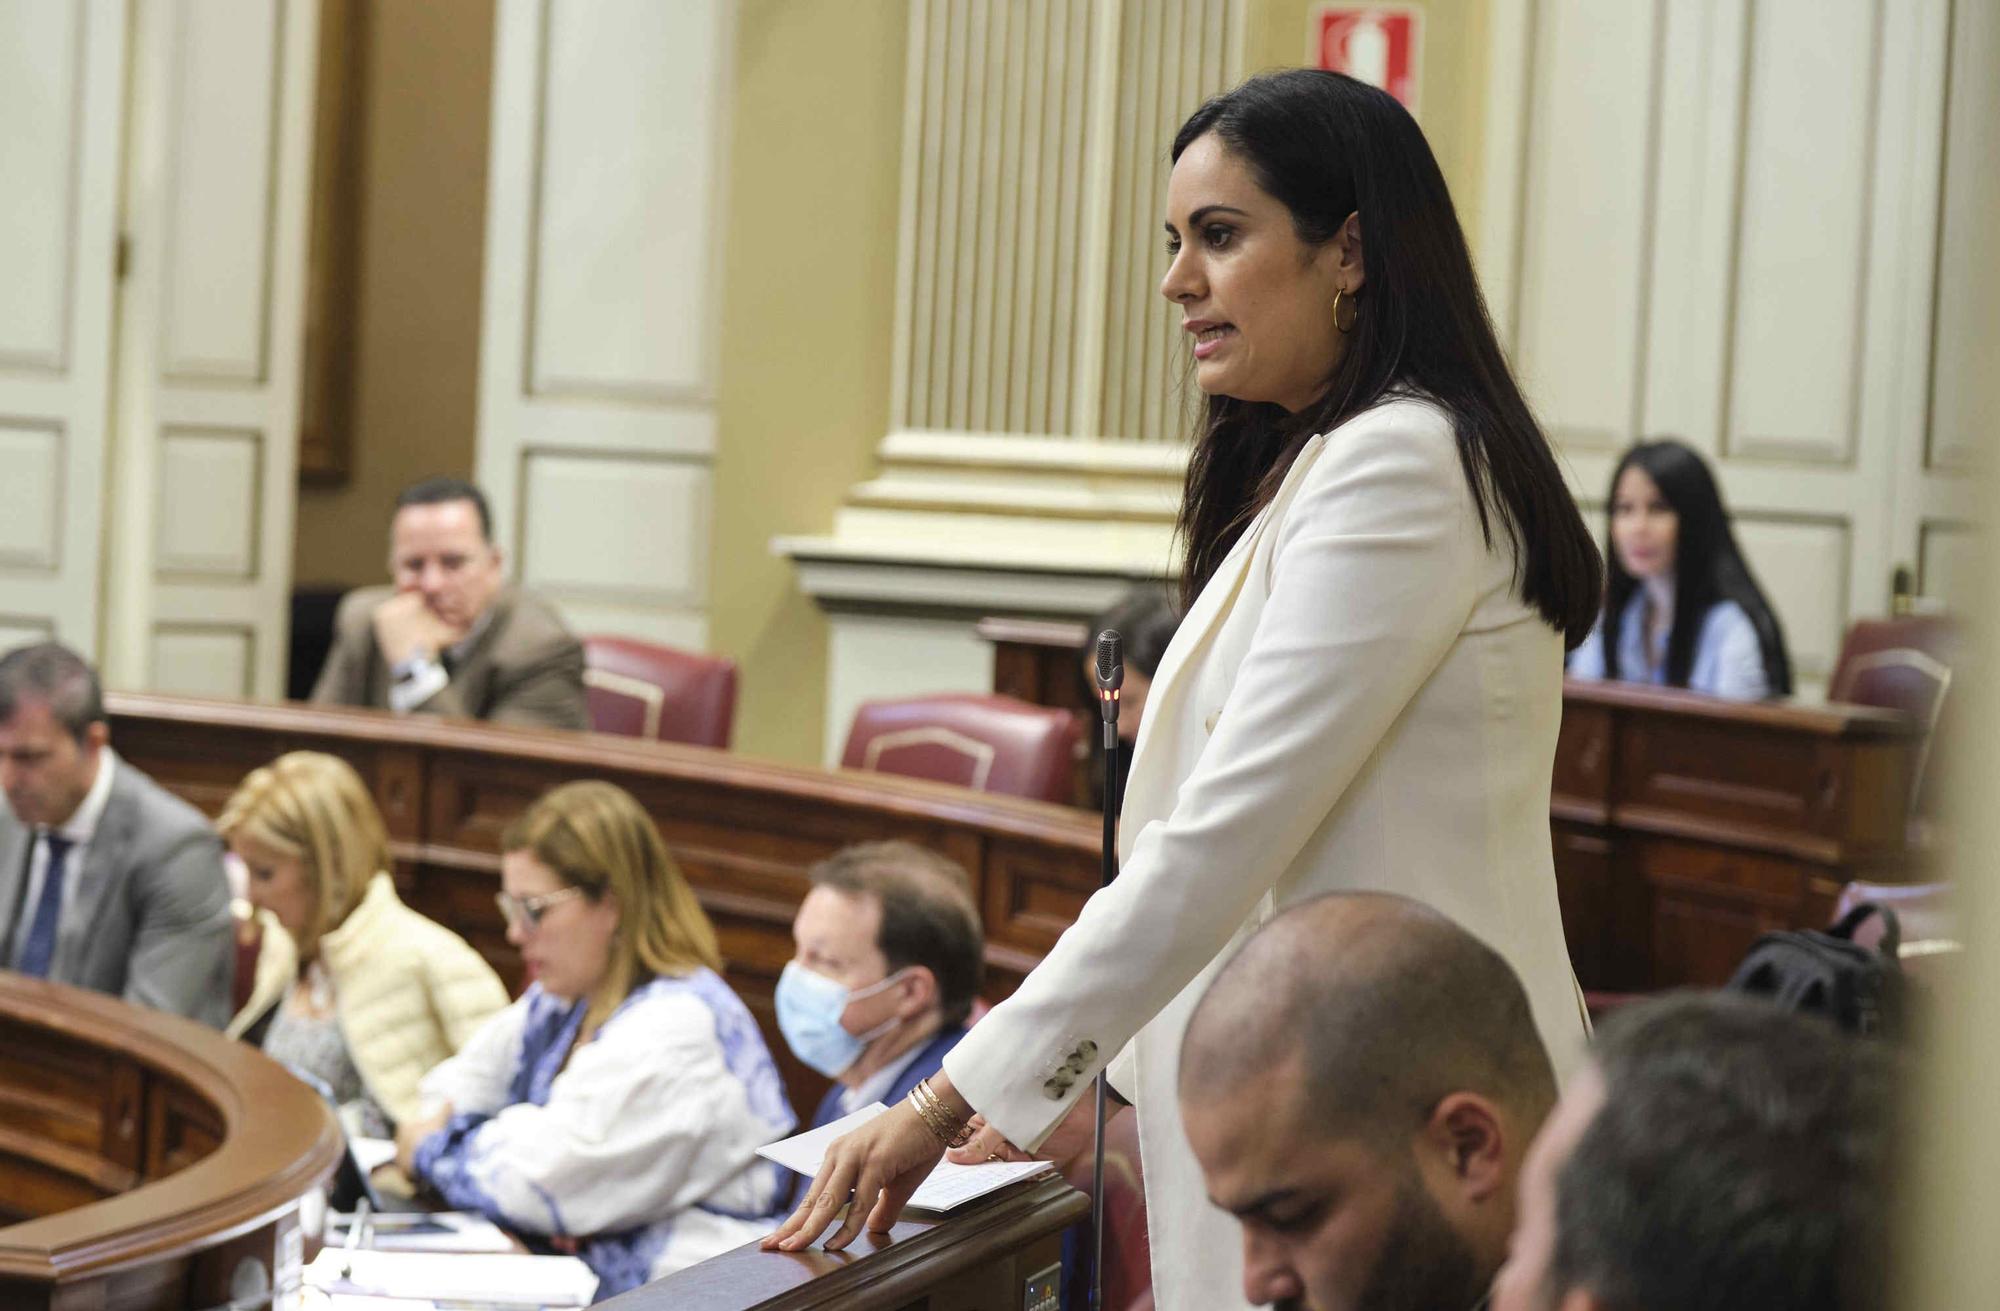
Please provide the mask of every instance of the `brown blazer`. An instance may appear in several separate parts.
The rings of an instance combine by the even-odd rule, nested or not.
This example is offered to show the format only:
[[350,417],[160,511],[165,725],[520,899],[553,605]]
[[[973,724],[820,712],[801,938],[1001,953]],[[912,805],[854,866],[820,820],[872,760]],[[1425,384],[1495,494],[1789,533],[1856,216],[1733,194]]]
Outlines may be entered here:
[[[590,727],[583,682],[584,658],[581,643],[566,628],[551,605],[528,592],[509,585],[496,594],[487,621],[463,656],[448,660],[450,682],[416,711],[514,725],[585,729]],[[334,646],[311,694],[314,702],[387,709],[392,673],[376,642],[372,624],[373,610],[393,594],[393,588],[378,586],[351,591],[342,601],[336,617]]]

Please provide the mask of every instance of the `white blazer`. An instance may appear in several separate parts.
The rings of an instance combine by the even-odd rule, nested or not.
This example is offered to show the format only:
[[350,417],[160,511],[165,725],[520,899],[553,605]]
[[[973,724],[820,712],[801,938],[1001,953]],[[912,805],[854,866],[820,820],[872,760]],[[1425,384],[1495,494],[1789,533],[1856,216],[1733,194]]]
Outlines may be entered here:
[[1244,1307],[1237,1222],[1207,1203],[1201,1173],[1183,1134],[1176,1093],[1179,1046],[1192,1007],[1237,941],[1283,906],[1338,889],[1404,893],[1445,913],[1501,953],[1520,974],[1559,1074],[1580,1058],[1587,1024],[1567,956],[1554,882],[1549,814],[1551,770],[1561,711],[1563,640],[1516,596],[1513,555],[1500,520],[1486,546],[1447,414],[1427,400],[1401,399],[1380,406],[1307,443],[1274,497],[1202,590],[1161,661],[1142,722],[1120,824],[1121,868],[1012,997],[986,1016],[943,1061],[955,1088],[1014,1144],[1038,1146],[1113,1055],[1112,1082],[1138,1106],[1156,1305],[1163,1311]]

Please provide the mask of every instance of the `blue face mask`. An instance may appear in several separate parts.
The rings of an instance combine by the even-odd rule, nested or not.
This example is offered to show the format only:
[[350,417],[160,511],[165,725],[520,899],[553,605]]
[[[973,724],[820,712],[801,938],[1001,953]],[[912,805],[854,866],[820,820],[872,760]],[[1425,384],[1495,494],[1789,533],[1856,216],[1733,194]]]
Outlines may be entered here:
[[780,1030],[793,1053],[805,1064],[830,1078],[837,1078],[853,1065],[868,1045],[899,1023],[895,1016],[866,1034],[856,1035],[845,1029],[839,1022],[849,1002],[869,997],[898,981],[903,970],[865,988],[851,991],[835,980],[807,969],[795,961],[787,962],[775,991],[776,1014]]

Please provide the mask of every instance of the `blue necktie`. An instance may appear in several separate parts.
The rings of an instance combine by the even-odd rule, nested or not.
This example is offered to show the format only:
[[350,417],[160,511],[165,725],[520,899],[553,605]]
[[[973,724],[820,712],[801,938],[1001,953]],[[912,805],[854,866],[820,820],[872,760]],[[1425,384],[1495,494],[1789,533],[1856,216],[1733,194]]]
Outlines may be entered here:
[[54,954],[62,906],[66,858],[74,844],[70,839],[49,832],[44,838],[49,852],[42,886],[28,935],[15,966],[22,973],[37,977],[46,977]]

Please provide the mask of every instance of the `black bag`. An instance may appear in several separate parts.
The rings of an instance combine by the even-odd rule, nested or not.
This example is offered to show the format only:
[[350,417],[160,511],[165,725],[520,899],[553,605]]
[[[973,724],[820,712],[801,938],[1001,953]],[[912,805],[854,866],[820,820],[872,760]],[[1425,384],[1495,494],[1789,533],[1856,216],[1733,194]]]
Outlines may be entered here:
[[[1764,997],[1787,1010],[1825,1016],[1843,1030],[1856,1034],[1894,1036],[1901,1030],[1904,981],[1899,959],[1900,925],[1893,909],[1868,901],[1855,907],[1828,931],[1790,930],[1765,933],[1758,939],[1728,982],[1728,990]],[[1879,948],[1862,947],[1852,940],[1856,930],[1873,915],[1883,917],[1884,928]]]

